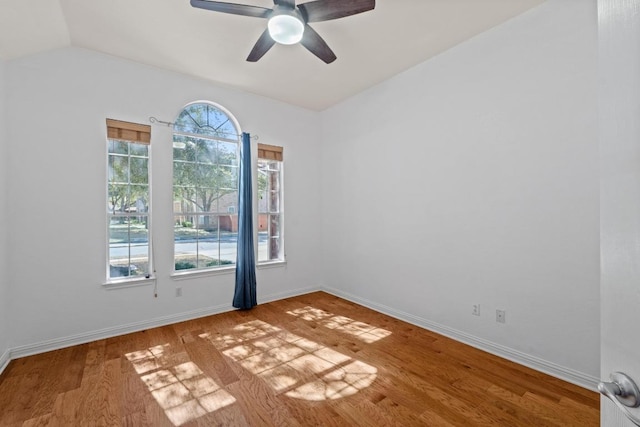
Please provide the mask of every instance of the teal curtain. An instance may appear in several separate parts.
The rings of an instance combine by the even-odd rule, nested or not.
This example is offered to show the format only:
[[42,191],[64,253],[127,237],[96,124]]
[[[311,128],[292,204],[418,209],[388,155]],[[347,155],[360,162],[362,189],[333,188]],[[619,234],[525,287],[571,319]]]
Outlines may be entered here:
[[250,144],[250,136],[247,132],[242,134],[241,155],[239,174],[238,228],[236,271],[235,291],[233,301],[233,306],[242,309],[249,309],[257,305],[256,290],[255,257],[254,248],[252,212],[252,178]]

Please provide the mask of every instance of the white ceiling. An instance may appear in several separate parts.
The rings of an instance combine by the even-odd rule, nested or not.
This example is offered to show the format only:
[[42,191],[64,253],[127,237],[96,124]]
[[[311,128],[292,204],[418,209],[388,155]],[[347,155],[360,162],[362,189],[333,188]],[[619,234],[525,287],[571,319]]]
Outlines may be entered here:
[[[328,66],[299,45],[289,46],[275,45],[257,64],[244,61],[254,44],[266,27],[264,19],[218,13],[192,8],[187,0],[0,0],[0,57],[8,60],[60,47],[78,46],[201,78],[313,110],[322,110],[458,44],[539,4],[545,0],[378,0],[373,11],[337,20],[311,24],[326,41],[339,58]],[[273,0],[233,0],[233,2],[272,8]]]

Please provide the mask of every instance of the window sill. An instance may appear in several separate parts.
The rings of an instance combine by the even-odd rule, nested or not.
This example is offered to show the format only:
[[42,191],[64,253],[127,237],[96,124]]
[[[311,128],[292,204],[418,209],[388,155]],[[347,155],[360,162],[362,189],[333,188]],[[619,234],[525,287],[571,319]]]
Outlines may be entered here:
[[276,261],[271,261],[257,264],[256,268],[259,270],[264,269],[268,269],[282,267],[286,267],[287,261],[285,260],[278,260]]
[[235,273],[235,264],[231,267],[223,268],[207,270],[195,271],[175,272],[170,275],[171,279],[176,280],[185,280],[193,278],[212,276],[221,275],[225,275]]
[[117,289],[134,287],[145,286],[155,284],[156,280],[155,275],[150,277],[145,277],[133,279],[117,280],[108,281],[102,284],[102,287],[107,290],[113,290]]

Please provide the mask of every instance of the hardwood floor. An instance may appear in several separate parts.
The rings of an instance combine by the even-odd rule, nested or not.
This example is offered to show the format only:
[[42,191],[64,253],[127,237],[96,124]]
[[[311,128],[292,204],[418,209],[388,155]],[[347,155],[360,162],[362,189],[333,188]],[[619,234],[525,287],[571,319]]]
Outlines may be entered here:
[[599,422],[599,398],[597,394],[330,295],[320,292],[261,305],[249,311],[236,311],[85,344],[12,361],[0,378],[0,426],[215,426],[412,426],[597,426]]

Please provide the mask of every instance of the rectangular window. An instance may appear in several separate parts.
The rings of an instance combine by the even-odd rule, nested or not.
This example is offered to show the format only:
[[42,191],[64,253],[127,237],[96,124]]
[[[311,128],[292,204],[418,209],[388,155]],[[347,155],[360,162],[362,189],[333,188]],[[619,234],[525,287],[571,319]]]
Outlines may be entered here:
[[149,177],[150,147],[150,126],[107,119],[108,165],[107,217],[109,246],[108,257],[107,280],[122,280],[129,278],[148,277],[152,269],[150,258],[150,181]]
[[283,157],[283,147],[262,144],[258,144],[258,247],[258,263],[265,263],[277,261],[284,261],[283,234],[282,175]]

